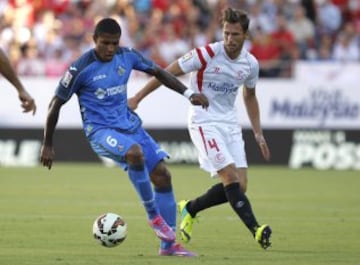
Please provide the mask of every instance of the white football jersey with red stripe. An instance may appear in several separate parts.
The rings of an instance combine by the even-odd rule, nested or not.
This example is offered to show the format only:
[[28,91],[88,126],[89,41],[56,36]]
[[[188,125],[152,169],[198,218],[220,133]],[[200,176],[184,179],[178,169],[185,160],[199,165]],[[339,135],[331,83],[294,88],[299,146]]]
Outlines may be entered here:
[[212,123],[218,123],[237,124],[239,123],[235,104],[237,95],[243,85],[249,88],[255,88],[259,73],[259,65],[257,59],[251,54],[243,48],[238,58],[233,60],[228,57],[225,51],[223,41],[209,44],[204,47],[196,48],[192,50],[177,60],[179,65],[184,73],[191,73],[190,78],[190,87],[196,92],[201,92],[207,96],[210,104],[207,111],[200,106],[190,106],[189,122],[193,124]]

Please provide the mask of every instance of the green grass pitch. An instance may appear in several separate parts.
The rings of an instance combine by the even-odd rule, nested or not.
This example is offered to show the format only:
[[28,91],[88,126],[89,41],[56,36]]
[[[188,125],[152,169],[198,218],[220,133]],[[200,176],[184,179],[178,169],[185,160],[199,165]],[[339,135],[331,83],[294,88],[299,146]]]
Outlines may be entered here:
[[[199,223],[194,223],[193,240],[186,246],[200,255],[196,258],[172,257],[161,257],[157,255],[159,242],[147,224],[144,211],[125,173],[117,168],[107,168],[97,164],[62,164],[56,163],[50,171],[44,168],[0,168],[0,265],[94,265],[125,264],[144,265],[183,264],[219,265],[232,264],[257,265],[297,265],[360,264],[360,173],[356,171],[318,171],[310,169],[292,170],[280,167],[249,167],[249,184],[247,193],[259,223],[269,223],[273,230],[272,247],[266,251],[262,250],[227,204],[213,208],[201,213]],[[92,236],[92,223],[97,216],[105,212],[114,212],[123,216],[128,224],[128,237],[123,244],[115,248],[105,248],[96,243]],[[196,166],[182,166],[170,165],[177,199],[191,198],[203,192],[217,180],[212,179]]]

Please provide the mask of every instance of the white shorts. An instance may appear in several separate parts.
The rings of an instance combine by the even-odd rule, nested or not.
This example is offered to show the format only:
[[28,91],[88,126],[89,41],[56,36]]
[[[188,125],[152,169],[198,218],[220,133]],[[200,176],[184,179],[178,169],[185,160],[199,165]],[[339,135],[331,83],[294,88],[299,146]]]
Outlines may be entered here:
[[238,125],[229,125],[220,124],[216,125],[189,125],[189,133],[192,141],[198,150],[200,167],[206,171],[210,172],[211,176],[216,176],[218,171],[231,164],[235,164],[236,168],[247,168],[248,166],[246,158],[244,143],[241,127]]

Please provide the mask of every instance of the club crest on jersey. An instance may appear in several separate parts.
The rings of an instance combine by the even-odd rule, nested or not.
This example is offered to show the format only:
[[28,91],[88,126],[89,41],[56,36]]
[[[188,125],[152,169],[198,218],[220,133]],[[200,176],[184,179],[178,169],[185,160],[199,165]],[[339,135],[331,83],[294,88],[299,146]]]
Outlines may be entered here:
[[117,71],[120,76],[121,76],[125,73],[125,69],[121,66],[119,66],[118,71]]
[[215,162],[218,163],[223,163],[225,161],[225,157],[223,153],[219,152],[221,153],[217,153],[215,157]]
[[245,79],[245,75],[247,75],[241,71],[238,71],[236,77],[237,80],[241,80]]
[[61,80],[61,84],[65,87],[67,88],[69,85],[73,77],[73,75],[69,72],[71,71],[66,71],[62,79]]

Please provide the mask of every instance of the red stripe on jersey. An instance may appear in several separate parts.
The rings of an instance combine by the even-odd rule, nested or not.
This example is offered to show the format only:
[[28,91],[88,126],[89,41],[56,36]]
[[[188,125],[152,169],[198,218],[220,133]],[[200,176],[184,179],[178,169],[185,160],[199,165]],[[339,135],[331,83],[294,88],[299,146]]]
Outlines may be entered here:
[[207,64],[201,51],[200,48],[196,48],[196,51],[202,65],[202,67],[198,70],[197,75],[197,82],[199,91],[201,92],[202,90],[203,77],[204,71],[206,68],[206,66]]
[[206,45],[205,49],[206,47],[206,50],[211,58],[215,56],[213,55],[215,55],[213,50],[211,49],[210,45]]
[[199,130],[202,140],[203,144],[206,154],[208,154],[207,146],[205,136],[203,130],[201,126],[199,126]]

